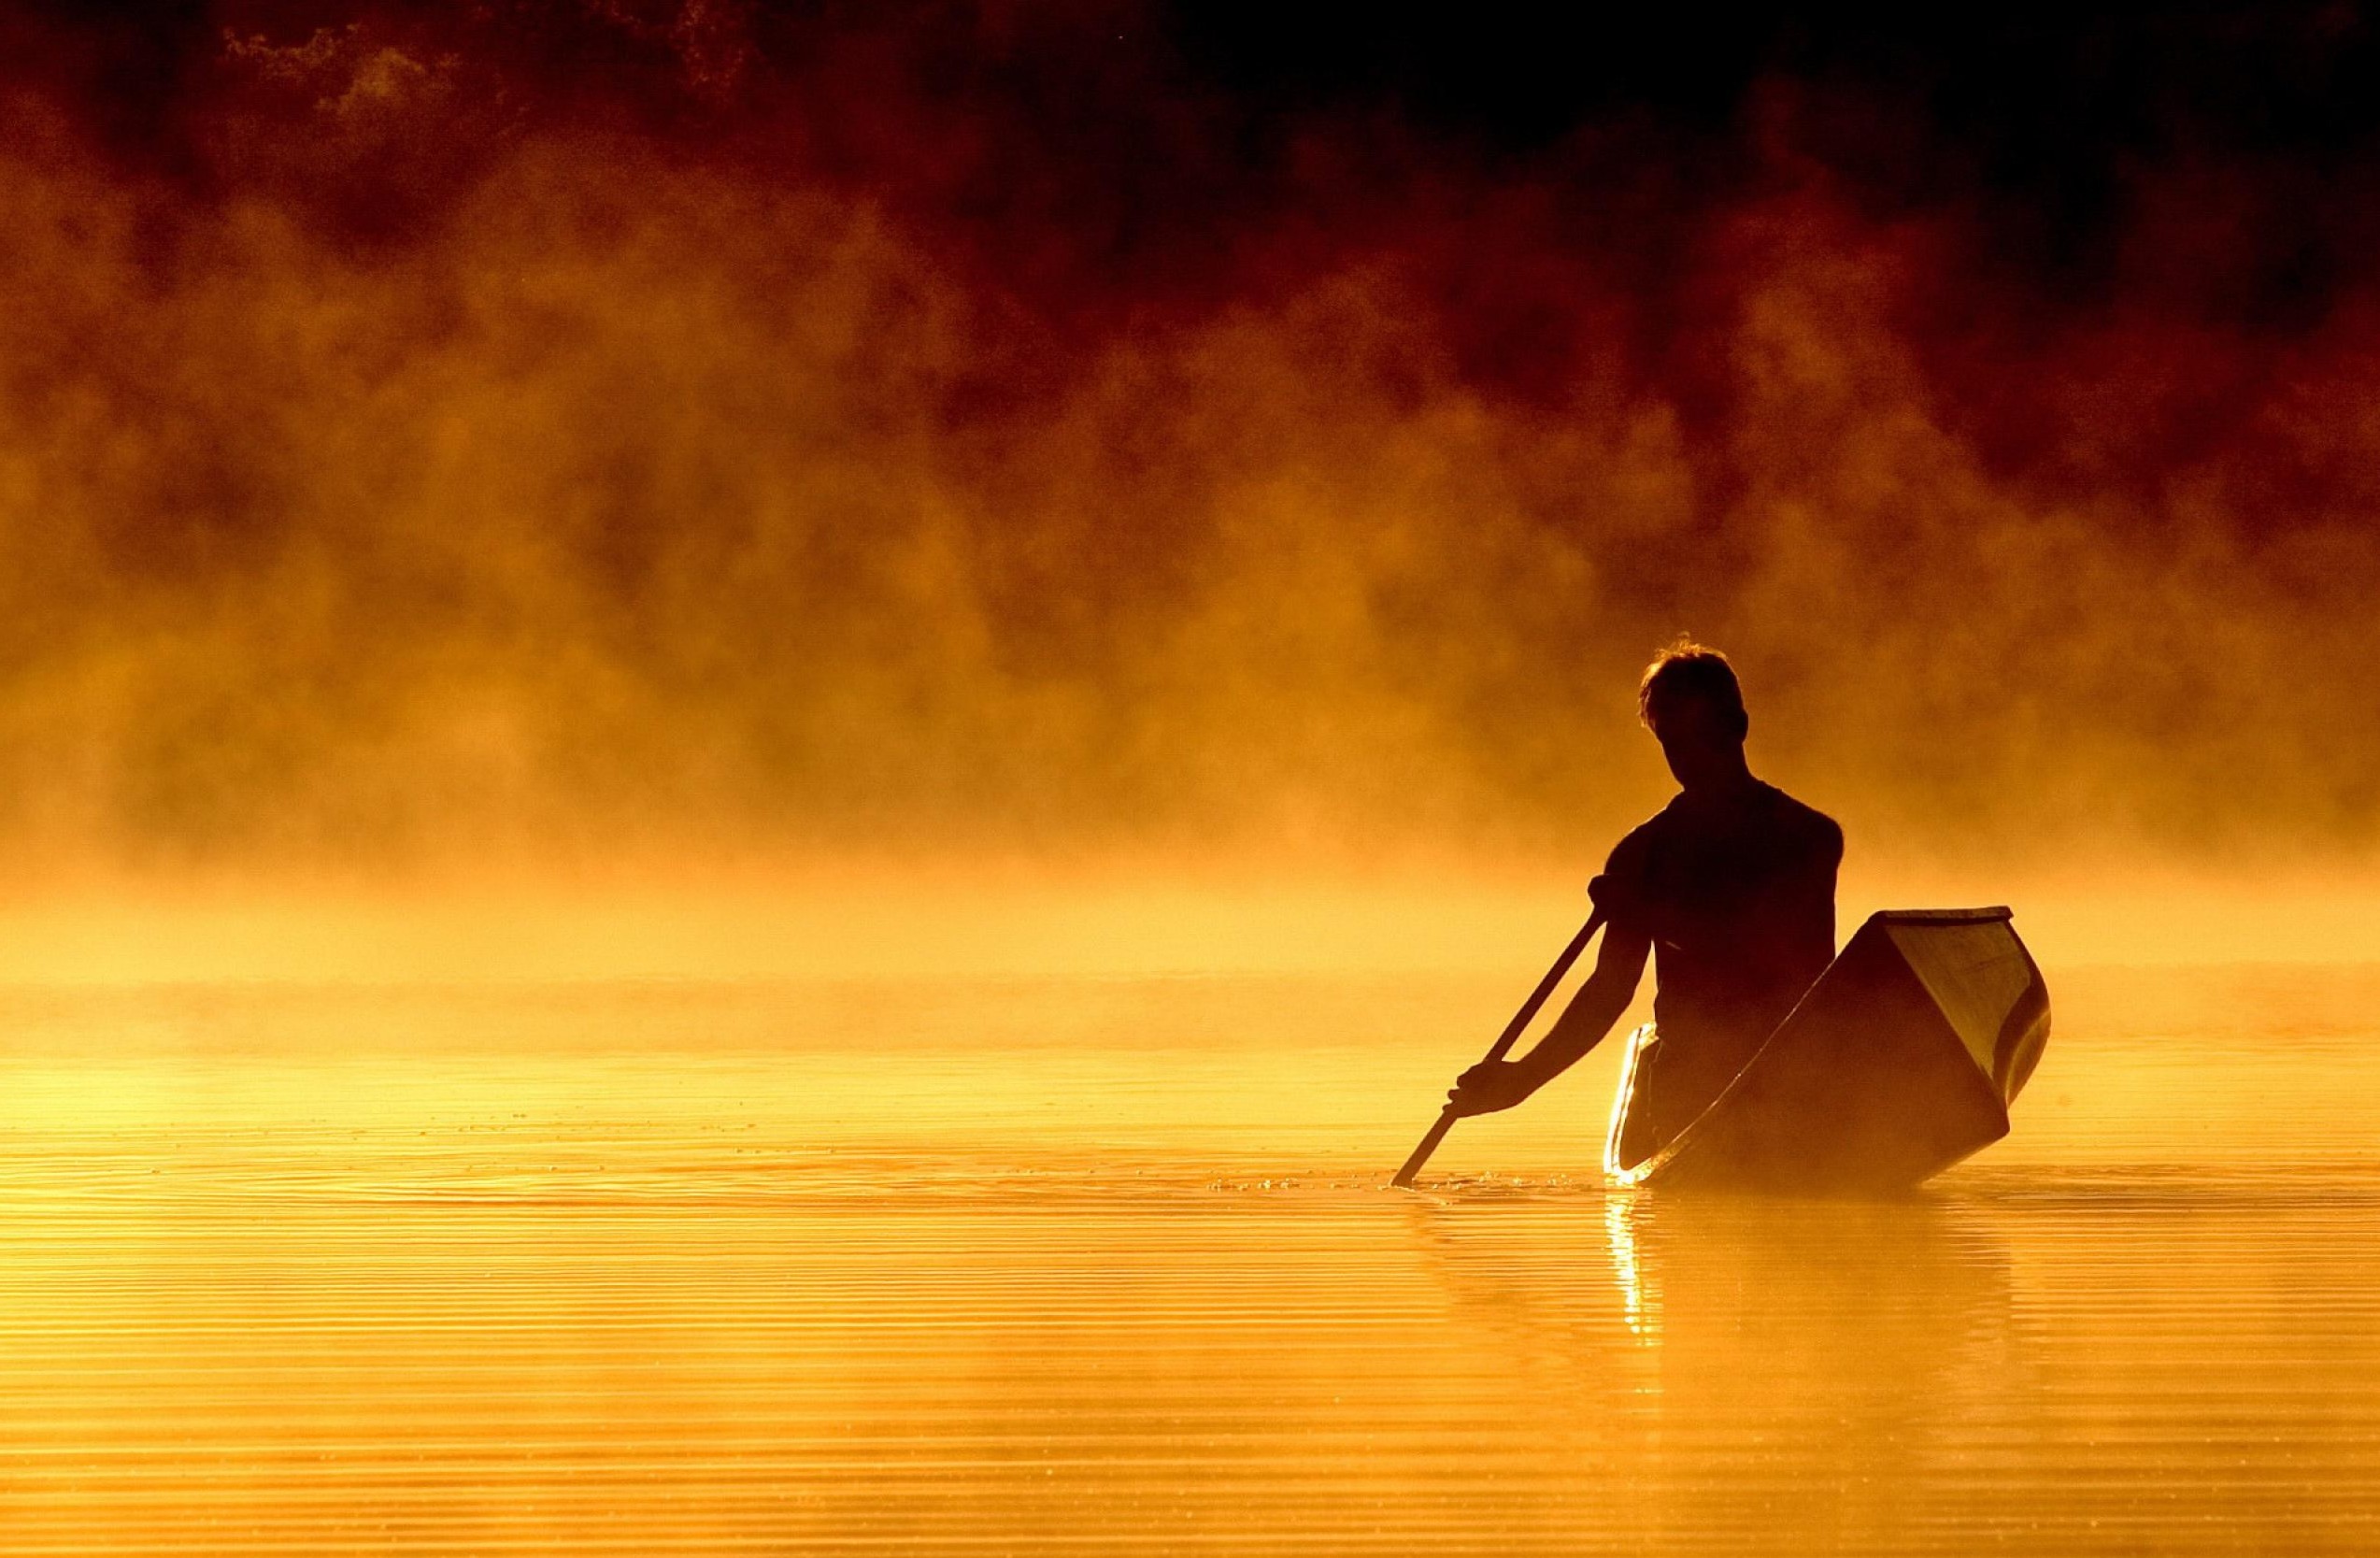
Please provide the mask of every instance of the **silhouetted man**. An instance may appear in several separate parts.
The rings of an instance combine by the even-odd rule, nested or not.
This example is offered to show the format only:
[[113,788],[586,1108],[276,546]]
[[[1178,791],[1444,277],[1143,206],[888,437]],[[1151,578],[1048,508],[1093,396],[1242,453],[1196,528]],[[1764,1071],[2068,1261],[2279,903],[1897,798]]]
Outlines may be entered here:
[[1683,643],[1658,655],[1640,681],[1640,711],[1682,790],[1660,812],[1622,838],[1589,891],[1609,918],[1595,969],[1558,1022],[1525,1057],[1474,1066],[1448,1095],[1461,1114],[1493,1112],[1519,1103],[1594,1049],[1634,995],[1648,951],[1656,950],[1655,1040],[1640,1051],[1623,1163],[1641,1162],[1713,1101],[1829,964],[1833,954],[1833,895],[1843,837],[1836,822],[1751,776],[1743,752],[1749,723],[1734,672],[1722,654]]

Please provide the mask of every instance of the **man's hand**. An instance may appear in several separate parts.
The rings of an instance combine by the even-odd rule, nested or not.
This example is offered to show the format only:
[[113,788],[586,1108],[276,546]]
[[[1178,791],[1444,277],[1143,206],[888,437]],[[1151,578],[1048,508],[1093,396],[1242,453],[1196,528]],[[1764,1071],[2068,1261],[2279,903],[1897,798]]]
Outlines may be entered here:
[[1460,1115],[1466,1116],[1504,1110],[1525,1100],[1534,1090],[1522,1066],[1513,1062],[1492,1061],[1475,1065],[1460,1075],[1456,1087],[1448,1092],[1448,1105]]

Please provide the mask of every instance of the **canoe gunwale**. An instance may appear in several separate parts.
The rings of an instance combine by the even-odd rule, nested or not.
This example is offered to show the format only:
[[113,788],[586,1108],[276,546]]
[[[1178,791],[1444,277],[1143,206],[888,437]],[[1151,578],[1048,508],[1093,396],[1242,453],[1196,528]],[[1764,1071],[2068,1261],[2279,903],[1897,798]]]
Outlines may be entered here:
[[1877,910],[1860,927],[1877,923],[1957,924],[1985,923],[2013,921],[2013,909],[2006,905],[1971,908],[1927,908]]

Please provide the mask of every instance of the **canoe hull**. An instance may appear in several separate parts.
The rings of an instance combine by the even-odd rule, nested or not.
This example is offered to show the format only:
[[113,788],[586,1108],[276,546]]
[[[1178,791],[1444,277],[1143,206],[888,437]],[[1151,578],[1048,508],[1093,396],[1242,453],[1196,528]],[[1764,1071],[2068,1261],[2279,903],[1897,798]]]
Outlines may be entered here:
[[1800,1193],[1877,1192],[1911,1187],[1999,1139],[2009,1131],[2008,1107],[2030,1076],[2049,1036],[2046,985],[2002,909],[1886,911],[1871,917],[1730,1086],[1675,1138],[1634,1162],[1626,1161],[1632,1079],[1625,1074],[1607,1147],[1606,1168],[1622,1182],[1666,1186],[1712,1185]]

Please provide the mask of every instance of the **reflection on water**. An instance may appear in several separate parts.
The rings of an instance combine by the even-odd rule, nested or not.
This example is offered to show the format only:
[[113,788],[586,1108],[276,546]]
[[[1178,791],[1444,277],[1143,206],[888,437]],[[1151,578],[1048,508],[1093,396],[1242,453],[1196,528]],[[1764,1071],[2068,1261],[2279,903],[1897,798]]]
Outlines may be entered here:
[[2318,969],[2299,975],[2084,976],[2061,982],[2060,1034],[2009,1139],[1919,1195],[1880,1203],[1688,1198],[1604,1187],[1595,1169],[1613,1065],[1520,1116],[1465,1122],[1423,1195],[1380,1187],[1501,989],[1428,980],[430,990],[196,989],[0,996],[10,1084],[0,1110],[0,1526],[7,1551],[1097,1551],[2349,1553],[2380,1546],[2380,1186],[2367,1139],[2380,1088],[2372,974]]
[[1623,1316],[1630,1332],[1641,1340],[1658,1341],[1660,1332],[1659,1289],[1649,1285],[1648,1273],[1639,1254],[1637,1226],[1643,1212],[1636,1195],[1614,1192],[1606,1196],[1603,1220],[1610,1250],[1612,1274],[1621,1300]]

